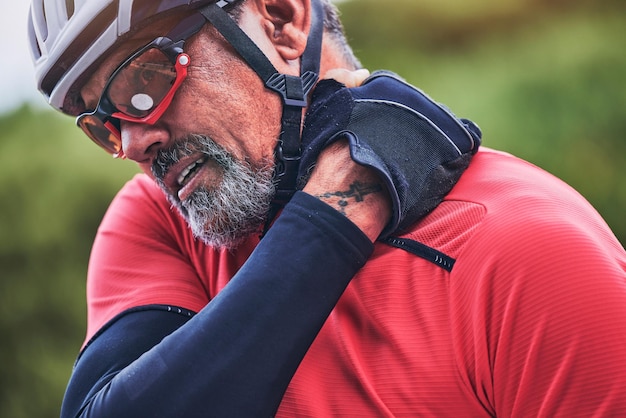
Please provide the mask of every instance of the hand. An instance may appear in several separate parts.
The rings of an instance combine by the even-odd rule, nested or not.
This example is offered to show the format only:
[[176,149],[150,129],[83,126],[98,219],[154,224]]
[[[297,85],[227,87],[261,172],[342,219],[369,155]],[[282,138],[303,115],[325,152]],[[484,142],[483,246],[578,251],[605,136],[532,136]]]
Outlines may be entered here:
[[[315,167],[303,191],[317,197],[345,215],[363,231],[372,241],[376,240],[391,217],[391,202],[385,186],[375,170],[358,164],[351,160],[348,141],[340,140],[323,149],[317,159]],[[349,87],[358,87],[369,77],[370,73],[367,69],[363,69],[352,71],[345,69],[334,69],[329,71],[324,75],[324,79],[332,79]]]
[[[456,183],[480,145],[481,133],[477,126],[470,121],[458,118],[445,108],[433,101],[422,92],[406,83],[393,74],[386,72],[376,72],[359,87],[349,88],[333,80],[322,80],[316,88],[305,119],[302,137],[303,150],[299,173],[299,185],[303,186],[309,179],[321,151],[330,144],[340,139],[347,139],[352,160],[362,166],[368,167],[375,171],[383,182],[390,196],[392,207],[391,220],[383,232],[383,236],[396,232],[411,225],[436,207]],[[340,73],[337,77],[353,85],[358,84],[357,79]]]

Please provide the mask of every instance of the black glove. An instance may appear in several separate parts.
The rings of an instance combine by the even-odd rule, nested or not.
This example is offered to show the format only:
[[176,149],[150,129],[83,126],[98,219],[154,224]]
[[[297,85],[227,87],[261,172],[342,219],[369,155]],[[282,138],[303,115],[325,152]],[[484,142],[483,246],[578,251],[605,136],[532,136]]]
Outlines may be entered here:
[[382,237],[406,228],[435,208],[456,183],[480,145],[481,135],[480,129],[471,121],[457,118],[446,108],[434,102],[422,92],[390,72],[374,72],[360,87],[348,88],[333,80],[322,80],[315,89],[305,120],[302,138],[302,156],[298,176],[299,188],[304,186],[319,154],[324,147],[341,138],[347,138],[350,146],[351,157],[356,163],[374,168],[385,182],[392,200],[392,220],[382,233]]

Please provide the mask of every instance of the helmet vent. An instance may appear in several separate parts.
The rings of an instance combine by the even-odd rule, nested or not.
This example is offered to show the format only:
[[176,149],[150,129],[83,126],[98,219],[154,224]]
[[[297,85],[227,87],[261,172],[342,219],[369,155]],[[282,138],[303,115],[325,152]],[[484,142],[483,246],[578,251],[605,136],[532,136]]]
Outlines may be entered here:
[[74,0],[65,0],[66,9],[67,17],[68,19],[73,16],[74,12]]
[[99,24],[87,25],[83,31],[76,37],[74,41],[57,60],[56,66],[51,69],[41,81],[41,90],[49,95],[56,84],[66,71],[74,65],[76,61],[102,33],[102,28],[106,28],[115,20],[117,8],[116,1],[107,6],[98,17]]
[[39,44],[33,23],[33,11],[31,6],[29,13],[28,36],[30,41],[32,55],[35,60],[38,60],[42,55],[41,49]]

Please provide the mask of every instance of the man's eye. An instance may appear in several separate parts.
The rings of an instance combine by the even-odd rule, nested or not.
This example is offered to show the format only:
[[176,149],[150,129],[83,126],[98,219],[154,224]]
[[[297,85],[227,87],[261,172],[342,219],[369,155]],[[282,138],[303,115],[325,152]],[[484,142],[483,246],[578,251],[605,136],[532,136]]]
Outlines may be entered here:
[[141,71],[138,71],[137,77],[137,81],[142,84],[145,85],[153,81],[156,75],[156,73],[153,68],[149,68],[152,66],[146,65],[142,65]]

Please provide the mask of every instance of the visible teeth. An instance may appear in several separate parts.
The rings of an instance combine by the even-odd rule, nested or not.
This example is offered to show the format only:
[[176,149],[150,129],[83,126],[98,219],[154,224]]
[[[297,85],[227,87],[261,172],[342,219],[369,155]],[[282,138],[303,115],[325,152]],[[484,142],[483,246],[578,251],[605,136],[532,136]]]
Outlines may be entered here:
[[177,182],[179,186],[183,185],[187,177],[197,166],[202,164],[205,160],[202,158],[191,164],[182,171],[177,179]]
[[177,180],[179,186],[182,185],[183,182],[185,178],[191,171],[194,166],[195,168],[195,163],[190,166],[189,166],[182,171]]

